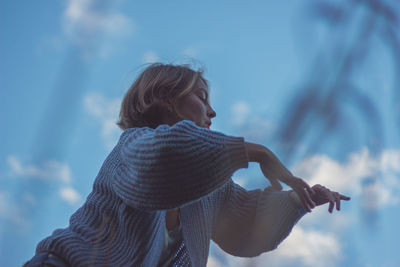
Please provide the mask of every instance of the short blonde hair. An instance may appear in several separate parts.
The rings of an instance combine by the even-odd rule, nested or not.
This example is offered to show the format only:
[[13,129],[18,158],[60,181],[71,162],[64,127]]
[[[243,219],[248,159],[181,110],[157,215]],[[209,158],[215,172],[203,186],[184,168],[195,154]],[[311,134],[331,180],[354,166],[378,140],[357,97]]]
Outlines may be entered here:
[[203,76],[203,69],[193,70],[188,64],[178,65],[157,63],[153,63],[146,68],[138,77],[127,91],[123,99],[117,125],[124,130],[128,128],[148,126],[147,127],[155,128],[162,123],[162,113],[170,111],[171,106],[177,114],[176,103],[178,99],[190,93],[195,85],[201,80],[208,86],[207,80]]

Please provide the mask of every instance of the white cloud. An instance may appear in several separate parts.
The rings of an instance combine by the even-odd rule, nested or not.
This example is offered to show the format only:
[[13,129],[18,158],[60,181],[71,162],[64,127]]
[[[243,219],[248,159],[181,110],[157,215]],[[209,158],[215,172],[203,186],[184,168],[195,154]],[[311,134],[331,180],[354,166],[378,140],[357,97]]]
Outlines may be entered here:
[[270,122],[266,120],[259,117],[249,117],[249,119],[247,123],[243,125],[240,129],[240,134],[238,134],[245,137],[248,139],[250,139],[255,142],[262,142],[267,139],[271,136],[275,128],[275,126]]
[[[297,226],[303,227],[309,229],[317,227],[319,229],[323,228],[325,231],[334,232],[337,237],[340,237],[350,225],[354,225],[358,223],[358,217],[353,215],[355,214],[350,211],[348,212],[334,210],[331,215],[328,211],[328,204],[320,207],[313,209],[311,214],[307,214],[298,222]],[[343,207],[345,206],[351,209],[353,207],[344,201],[341,206]]]
[[297,165],[294,169],[295,174],[308,180],[311,185],[316,184],[321,184],[333,190],[352,195],[362,195],[364,202],[364,207],[368,209],[377,209],[389,204],[395,205],[399,203],[400,185],[399,177],[400,171],[400,151],[387,150],[376,156],[370,155],[369,149],[365,148],[358,153],[351,154],[345,162],[341,163],[324,155],[316,155],[306,159]]
[[207,263],[207,265],[205,266],[210,267],[218,267],[222,266],[220,262],[214,257],[210,255],[208,258]]
[[276,250],[261,254],[260,256],[253,258],[245,258],[235,257],[228,254],[223,254],[227,263],[223,264],[214,257],[210,255],[207,266],[209,267],[220,266],[273,266],[277,267],[282,266],[296,266],[323,267],[336,266],[341,257],[341,249],[340,242],[334,233],[312,230],[306,230],[301,227],[296,226],[292,231],[288,238],[283,241]]
[[246,187],[246,186],[248,183],[249,179],[248,177],[240,176],[235,176],[231,178],[233,179],[232,180],[236,183],[242,187]]
[[380,167],[383,172],[390,171],[400,172],[400,152],[397,150],[387,150],[383,151],[378,161],[378,164]]
[[17,226],[19,230],[25,230],[29,229],[30,225],[30,223],[27,219],[23,214],[21,207],[14,203],[9,195],[9,193],[0,191],[0,217],[8,221],[9,221]]
[[[72,176],[70,168],[68,164],[52,160],[45,161],[42,165],[23,164],[18,157],[11,155],[7,157],[7,161],[9,168],[9,176],[13,177],[16,176],[32,179],[38,179],[50,182],[55,182],[61,185],[60,194],[61,198],[70,204],[75,204],[79,202],[81,198],[80,194],[70,186],[72,180]],[[33,205],[37,203],[35,196],[28,192],[22,194],[21,198],[26,204]],[[7,212],[11,209],[17,211],[8,217],[16,221],[21,219],[18,215],[18,205],[10,204],[12,202],[9,201]],[[0,213],[5,212],[6,206],[0,206]]]
[[363,187],[362,195],[363,197],[363,201],[362,203],[364,208],[368,210],[378,210],[382,207],[389,204],[397,204],[399,200],[391,191],[388,187],[386,187],[380,183],[376,182],[374,182]]
[[196,61],[198,60],[197,59],[202,56],[200,55],[205,52],[210,52],[212,49],[215,53],[215,41],[214,43],[204,42],[199,42],[192,44],[185,47],[181,50],[181,56],[182,54],[184,60],[190,60],[188,61],[194,60],[195,63],[200,63]]
[[[319,183],[325,185],[333,190],[361,198],[363,207],[368,210],[376,210],[386,206],[399,204],[400,188],[399,176],[400,170],[400,150],[385,150],[377,155],[371,155],[368,149],[364,148],[359,152],[350,154],[345,161],[339,162],[325,155],[316,155],[306,159],[298,164],[294,169],[294,173],[301,177],[307,178],[310,184]],[[358,217],[352,212],[335,212],[331,214],[327,213],[328,205],[316,209],[310,214],[303,217],[290,234],[280,245],[276,250],[261,255],[251,259],[243,259],[226,254],[222,254],[225,259],[222,263],[216,258],[211,256],[208,266],[276,266],[307,266],[311,267],[326,266],[337,266],[341,259],[341,255],[345,252],[341,242],[346,229],[351,225],[359,224]],[[342,205],[353,210],[355,207],[347,206],[345,201]]]
[[273,132],[275,128],[274,124],[259,115],[254,113],[250,105],[243,101],[239,101],[234,104],[231,109],[231,119],[232,126],[238,129],[238,134],[242,136],[255,142],[263,142],[266,138],[270,137]]
[[236,103],[232,106],[231,114],[232,112],[232,123],[236,126],[242,126],[246,121],[247,120],[250,113],[250,106],[248,103],[241,101],[240,101]]
[[60,189],[60,194],[61,198],[69,203],[69,204],[74,205],[80,202],[81,198],[81,196],[76,190],[71,187],[64,187]]
[[142,61],[144,62],[142,63],[152,63],[159,62],[160,60],[159,56],[153,51],[148,51],[144,53]]
[[188,47],[186,48],[182,51],[182,53],[185,57],[194,58],[198,56],[199,51],[200,50],[194,47]]
[[62,163],[54,160],[50,160],[43,162],[42,166],[32,165],[23,165],[19,159],[15,156],[11,155],[7,157],[7,162],[10,169],[10,175],[15,177],[15,175],[33,178],[36,178],[44,180],[51,180],[60,181],[64,183],[71,183],[71,171],[69,167],[66,163]]
[[117,120],[119,116],[119,111],[121,103],[121,99],[118,98],[112,99],[107,98],[99,93],[91,92],[86,95],[84,99],[84,105],[87,111],[99,121],[101,125],[101,135],[104,141],[107,148],[112,148],[115,144],[121,132],[119,128],[116,124]]
[[63,25],[68,38],[69,36],[74,43],[81,45],[87,45],[95,42],[99,34],[105,34],[115,36],[120,36],[129,34],[133,29],[133,22],[127,17],[121,13],[111,11],[103,7],[108,5],[102,5],[102,1],[86,0],[69,0],[64,15]]
[[115,9],[115,3],[104,3],[108,1],[90,0],[68,0],[62,20],[63,32],[67,39],[73,44],[79,47],[80,55],[84,61],[89,61],[95,56],[102,59],[106,59],[110,58],[112,54],[119,51],[123,51],[126,47],[122,41],[131,36],[135,29],[134,23],[131,19]]
[[[283,242],[279,248],[271,253],[265,260],[269,259],[270,261],[283,262],[287,261],[292,262],[296,262],[300,261],[304,266],[311,266],[315,267],[320,266],[335,266],[337,261],[340,259],[341,250],[340,243],[333,233],[311,230],[305,230],[300,227],[295,227],[289,237]],[[257,261],[262,263],[262,258]]]

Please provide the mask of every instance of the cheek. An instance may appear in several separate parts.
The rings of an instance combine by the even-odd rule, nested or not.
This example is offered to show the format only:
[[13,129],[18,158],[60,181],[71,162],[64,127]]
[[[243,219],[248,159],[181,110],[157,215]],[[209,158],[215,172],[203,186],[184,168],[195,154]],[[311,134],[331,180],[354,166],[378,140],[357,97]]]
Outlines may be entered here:
[[206,114],[207,108],[205,104],[199,99],[199,97],[194,94],[183,98],[178,104],[177,107],[180,113],[180,115],[184,117],[184,119],[189,119],[193,121],[202,120],[203,116],[207,115]]
[[201,106],[196,103],[191,103],[193,104],[188,104],[185,108],[187,114],[191,116],[193,118],[197,118],[202,114],[203,110]]

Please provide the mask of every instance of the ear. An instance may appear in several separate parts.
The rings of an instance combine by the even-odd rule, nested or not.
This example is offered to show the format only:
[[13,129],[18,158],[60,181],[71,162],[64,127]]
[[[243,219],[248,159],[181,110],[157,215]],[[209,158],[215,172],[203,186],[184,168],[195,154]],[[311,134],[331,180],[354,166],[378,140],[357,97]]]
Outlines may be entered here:
[[171,99],[167,99],[165,102],[165,106],[170,113],[173,113],[175,110],[174,105],[175,107],[175,104],[173,100]]
[[166,106],[169,112],[172,112],[170,113],[174,112],[174,108],[173,104],[169,103],[166,105]]

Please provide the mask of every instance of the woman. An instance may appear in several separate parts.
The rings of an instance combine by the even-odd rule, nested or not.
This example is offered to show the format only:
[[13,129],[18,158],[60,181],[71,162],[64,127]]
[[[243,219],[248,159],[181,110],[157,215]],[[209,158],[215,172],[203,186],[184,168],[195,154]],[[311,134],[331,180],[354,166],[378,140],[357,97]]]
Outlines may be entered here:
[[[206,266],[211,239],[227,252],[235,256],[252,257],[274,249],[290,232],[295,223],[306,213],[316,206],[329,203],[329,211],[332,212],[334,205],[340,210],[340,201],[349,198],[318,185],[311,188],[301,179],[293,176],[281,163],[273,153],[262,145],[247,142],[241,137],[234,137],[210,130],[211,120],[217,115],[208,102],[208,86],[201,71],[195,71],[185,65],[167,65],[157,63],[149,66],[140,74],[123,99],[118,125],[124,130],[118,143],[107,158],[95,180],[93,189],[83,206],[71,216],[69,228],[55,230],[53,234],[39,243],[35,256],[26,266],[39,266],[44,263],[65,266]],[[237,169],[248,167],[248,162],[259,162],[263,174],[269,179],[274,189],[247,191],[232,181],[231,176]],[[281,191],[280,181],[292,187],[292,191]]]

